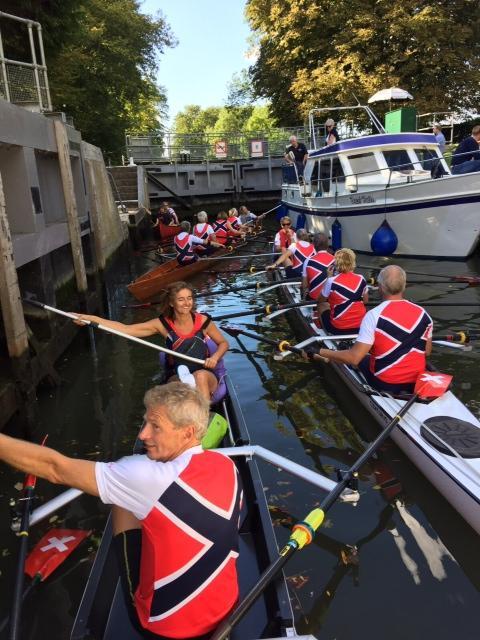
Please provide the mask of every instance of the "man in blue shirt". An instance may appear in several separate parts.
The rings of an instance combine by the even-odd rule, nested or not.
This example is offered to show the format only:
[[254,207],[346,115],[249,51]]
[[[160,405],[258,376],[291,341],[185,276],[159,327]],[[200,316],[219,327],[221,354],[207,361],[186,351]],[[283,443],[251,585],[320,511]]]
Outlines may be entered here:
[[480,124],[473,127],[471,136],[469,136],[462,141],[455,150],[452,159],[451,168],[452,174],[463,174],[473,172],[480,171],[480,145]]

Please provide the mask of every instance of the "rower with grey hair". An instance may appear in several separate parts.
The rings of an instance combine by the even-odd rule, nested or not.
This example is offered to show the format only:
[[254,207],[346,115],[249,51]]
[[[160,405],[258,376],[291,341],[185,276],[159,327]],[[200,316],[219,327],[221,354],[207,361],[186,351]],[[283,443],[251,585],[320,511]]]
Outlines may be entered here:
[[266,267],[267,270],[273,270],[284,264],[286,267],[286,277],[302,276],[303,265],[306,259],[312,256],[315,252],[314,246],[311,243],[309,233],[304,229],[299,229],[296,233],[296,241],[291,244],[286,251],[279,256],[272,265]]
[[197,216],[198,223],[193,226],[193,235],[209,243],[206,246],[202,245],[198,245],[194,248],[199,255],[207,255],[211,253],[213,249],[211,242],[215,242],[216,238],[215,233],[212,227],[208,222],[208,214],[204,211],[200,211]]
[[359,367],[367,381],[373,388],[392,393],[412,393],[418,376],[426,369],[426,357],[431,354],[433,323],[431,317],[422,307],[404,299],[406,283],[406,272],[398,265],[388,265],[381,270],[378,277],[378,288],[383,301],[364,315],[355,343],[350,349],[337,351],[321,348],[318,353],[304,354],[309,360],[324,359]]
[[335,126],[335,122],[332,118],[328,118],[325,123],[325,147],[336,143],[339,139],[339,135],[337,130]]
[[180,266],[185,266],[193,263],[198,260],[198,256],[194,250],[196,245],[211,246],[219,248],[223,245],[209,239],[204,240],[192,234],[190,222],[184,220],[180,225],[181,231],[174,237],[174,244],[177,254],[176,258]]
[[308,151],[304,143],[298,141],[296,136],[292,135],[289,139],[290,144],[286,146],[284,158],[288,164],[296,164],[298,175],[303,176],[304,169],[308,156]]

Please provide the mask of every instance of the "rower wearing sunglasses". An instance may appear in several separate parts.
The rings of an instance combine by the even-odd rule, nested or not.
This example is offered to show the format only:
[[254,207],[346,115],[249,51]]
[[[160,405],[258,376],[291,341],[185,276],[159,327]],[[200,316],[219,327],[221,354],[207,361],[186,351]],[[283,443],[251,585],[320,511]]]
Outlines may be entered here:
[[288,249],[279,256],[272,265],[267,266],[267,270],[272,270],[283,264],[286,268],[285,276],[289,277],[302,276],[304,262],[314,254],[315,250],[310,241],[310,237],[308,233],[305,229],[298,229],[296,236],[296,240],[290,245]]
[[283,216],[280,221],[281,229],[276,234],[274,240],[274,251],[277,253],[283,253],[288,250],[289,246],[297,240],[296,234],[292,227],[291,219],[287,216]]

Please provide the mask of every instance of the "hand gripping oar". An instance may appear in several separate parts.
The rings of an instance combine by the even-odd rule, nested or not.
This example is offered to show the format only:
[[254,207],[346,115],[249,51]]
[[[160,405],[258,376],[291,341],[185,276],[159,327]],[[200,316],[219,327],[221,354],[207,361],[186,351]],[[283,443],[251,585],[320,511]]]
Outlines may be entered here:
[[426,371],[417,378],[414,394],[379,435],[349,469],[340,473],[341,478],[334,488],[322,501],[319,507],[310,512],[305,520],[295,525],[289,540],[279,553],[279,557],[264,571],[259,580],[225,622],[220,624],[215,633],[211,636],[211,640],[224,640],[269,584],[296,552],[312,542],[316,532],[323,522],[326,512],[330,509],[342,492],[356,477],[360,468],[380,447],[417,399],[432,400],[444,394],[452,380],[452,376],[438,373],[432,374]]
[[[407,270],[406,271],[407,274],[431,277],[435,277],[444,278],[448,281],[450,281],[469,284],[469,286],[480,286],[480,276],[464,275],[457,275],[434,273],[422,272]],[[357,264],[358,268],[374,271],[380,271],[384,266],[377,266]]]
[[[20,595],[21,604],[33,588],[40,583],[46,580],[63,562],[81,542],[91,534],[92,531],[65,529],[51,529],[44,535],[31,552],[25,562],[25,573],[32,579],[30,583],[23,591]],[[11,616],[7,616],[0,624],[0,633],[4,630],[11,619],[13,624],[13,610]]]
[[[9,636],[9,640],[18,640],[20,629],[20,619],[22,604],[22,597],[24,581],[25,563],[27,554],[30,523],[30,517],[32,504],[37,478],[31,474],[27,474],[24,483],[22,500],[24,501],[20,525],[20,529],[17,534],[20,538],[20,544],[15,582],[14,586]],[[42,447],[49,436],[45,436],[41,444]]]
[[[129,340],[150,348],[187,361],[204,365],[206,361],[183,354],[157,345],[148,341],[127,334],[123,332],[92,321],[81,319],[80,321],[86,325]],[[40,302],[29,298],[23,300],[23,302],[27,303],[66,317],[74,321],[78,320],[81,314],[77,314],[63,311]]]

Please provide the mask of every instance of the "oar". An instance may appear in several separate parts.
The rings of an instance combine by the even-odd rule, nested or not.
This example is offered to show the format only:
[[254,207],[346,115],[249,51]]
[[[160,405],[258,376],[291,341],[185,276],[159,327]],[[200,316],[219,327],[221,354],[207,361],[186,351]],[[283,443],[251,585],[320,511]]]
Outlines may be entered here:
[[[22,597],[24,581],[25,565],[27,554],[30,524],[30,517],[33,499],[37,478],[31,474],[27,474],[25,478],[23,490],[23,509],[20,524],[20,529],[17,534],[20,538],[20,544],[15,582],[14,586],[10,627],[9,636],[10,640],[18,640],[20,629],[20,619],[22,604]],[[43,447],[48,436],[45,436],[41,444]]]
[[[251,254],[239,255],[236,254],[231,258],[235,260],[242,259],[248,259],[268,256],[269,257],[281,254],[272,252],[270,253],[253,253]],[[207,261],[224,260],[225,256],[220,257],[201,258],[202,261]]]
[[[91,531],[64,529],[51,529],[44,535],[31,552],[25,562],[25,573],[32,578],[31,582],[20,594],[20,602],[22,603],[34,587],[48,578],[78,546],[83,540],[91,534]],[[5,628],[11,619],[13,623],[14,612],[12,610],[12,614],[6,617],[0,624],[0,634]],[[10,638],[14,637],[10,631]]]
[[220,316],[212,317],[213,321],[225,320],[231,318],[246,316],[251,315],[255,315],[260,313],[269,314],[275,311],[292,309],[304,306],[316,306],[316,302],[306,301],[300,301],[302,302],[279,305],[269,305],[251,308],[252,309],[226,314]]
[[[431,277],[435,277],[444,278],[450,281],[461,282],[470,284],[470,286],[480,286],[480,276],[462,275],[457,275],[434,273],[422,272],[407,270],[407,274]],[[379,266],[365,265],[357,264],[357,267],[364,269],[375,271],[379,271],[385,267]]]
[[436,399],[446,392],[452,380],[452,376],[437,373],[433,374],[426,372],[418,377],[413,395],[372,443],[348,470],[341,472],[341,479],[322,501],[319,507],[310,512],[305,520],[296,524],[286,545],[280,550],[278,558],[264,571],[259,580],[225,622],[220,624],[210,640],[223,640],[229,636],[233,628],[240,620],[280,571],[296,552],[312,542],[316,532],[323,522],[327,512],[333,505],[344,489],[348,487],[356,478],[361,467],[381,446],[390,435],[401,419],[418,399],[425,401]]
[[221,329],[233,337],[235,337],[240,334],[270,345],[275,347],[279,352],[287,351],[303,355],[304,349],[298,346],[293,346],[286,340],[277,341],[277,340],[270,339],[252,332],[246,331],[238,327],[226,325],[222,325]]
[[[187,361],[199,364],[204,364],[206,361],[159,346],[153,343],[127,334],[123,332],[92,321],[82,319],[81,322],[86,325],[129,340],[150,348]],[[75,321],[79,319],[79,314],[69,312],[65,312],[59,309],[50,306],[27,297],[23,302],[30,304],[63,316]]]

